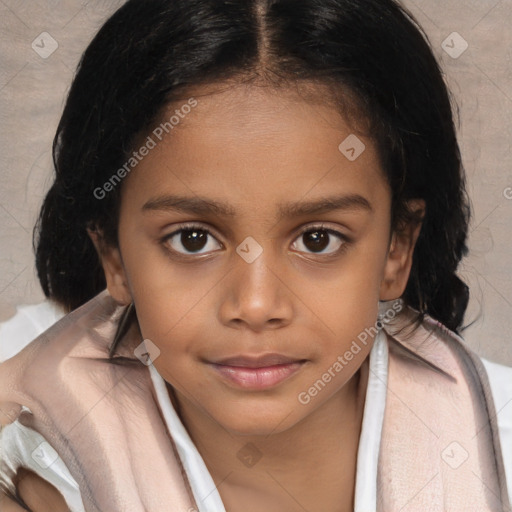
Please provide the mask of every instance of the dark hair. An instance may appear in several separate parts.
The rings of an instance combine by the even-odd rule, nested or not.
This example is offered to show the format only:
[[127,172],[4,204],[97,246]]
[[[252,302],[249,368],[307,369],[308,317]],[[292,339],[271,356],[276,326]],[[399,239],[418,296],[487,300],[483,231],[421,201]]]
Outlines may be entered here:
[[467,252],[466,240],[470,212],[448,90],[428,40],[410,13],[393,0],[129,0],[103,25],[82,56],[52,145],[56,177],[44,201],[34,236],[37,271],[44,293],[71,310],[86,302],[106,286],[98,255],[85,229],[99,229],[109,243],[116,243],[120,185],[99,201],[94,194],[130,156],[137,138],[156,123],[168,103],[187,96],[187,88],[216,82],[258,80],[276,87],[306,81],[328,85],[334,96],[353,98],[360,116],[368,121],[369,131],[379,149],[383,167],[392,190],[392,229],[413,218],[404,203],[410,198],[424,198],[427,210],[415,249],[412,270],[402,299],[422,315],[427,313],[457,333],[462,324],[469,297],[468,286],[455,274],[459,261]]

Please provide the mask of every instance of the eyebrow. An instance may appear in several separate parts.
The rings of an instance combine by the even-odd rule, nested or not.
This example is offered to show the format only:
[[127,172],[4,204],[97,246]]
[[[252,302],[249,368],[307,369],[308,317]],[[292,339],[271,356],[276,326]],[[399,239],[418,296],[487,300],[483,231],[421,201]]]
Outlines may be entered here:
[[[329,196],[317,200],[282,203],[278,205],[278,214],[277,219],[290,218],[301,216],[325,213],[338,210],[374,212],[370,202],[364,197],[358,194],[350,194],[339,196]],[[142,211],[177,211],[185,213],[201,215],[213,214],[218,216],[231,217],[236,216],[236,209],[231,205],[200,196],[191,197],[176,195],[167,195],[148,200],[142,207]]]

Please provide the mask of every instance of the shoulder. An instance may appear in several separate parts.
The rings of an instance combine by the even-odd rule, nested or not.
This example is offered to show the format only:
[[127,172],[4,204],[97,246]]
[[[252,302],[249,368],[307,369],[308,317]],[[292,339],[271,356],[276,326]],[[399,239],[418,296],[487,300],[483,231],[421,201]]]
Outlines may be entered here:
[[[45,425],[49,417],[58,416],[63,423],[72,422],[73,412],[78,415],[87,402],[97,395],[106,394],[117,380],[130,371],[135,384],[144,377],[138,367],[122,368],[112,364],[107,364],[110,346],[115,334],[123,308],[116,303],[108,293],[103,292],[81,307],[60,319],[16,354],[0,364],[0,405],[15,404],[27,406]],[[122,354],[127,353],[133,357],[132,345],[139,342],[135,332],[126,341]],[[63,402],[68,407],[62,408]]]
[[[475,469],[476,473],[496,466],[502,492],[512,494],[512,368],[484,360],[470,348],[461,336],[428,315],[414,328],[415,311],[407,311],[400,320],[387,328],[396,343],[390,344],[390,361],[395,367],[395,389],[404,389],[404,394],[410,398],[410,403],[421,403],[422,410],[428,410],[433,423],[437,424],[441,440],[449,432],[451,438],[467,438],[468,453],[472,449],[482,457]],[[490,427],[488,443],[484,450],[477,444],[470,445],[476,437],[471,429],[488,423]],[[492,452],[496,456],[493,463]]]
[[[144,408],[149,402],[151,390],[148,383],[147,367],[135,359],[137,365],[124,366],[108,363],[109,349],[124,308],[115,302],[108,293],[103,292],[81,307],[60,319],[16,354],[0,364],[0,424],[5,423],[0,432],[1,461],[0,472],[0,489],[13,489],[16,468],[28,468],[61,492],[68,502],[75,496],[82,476],[81,467],[93,446],[101,452],[99,445],[108,445],[111,440],[105,437],[100,425],[112,431],[122,431],[123,411],[121,406]],[[128,332],[118,353],[133,355],[132,345],[140,343],[135,327]],[[72,510],[85,510],[77,505]],[[87,423],[81,420],[87,416]],[[73,471],[74,481],[69,470]]]

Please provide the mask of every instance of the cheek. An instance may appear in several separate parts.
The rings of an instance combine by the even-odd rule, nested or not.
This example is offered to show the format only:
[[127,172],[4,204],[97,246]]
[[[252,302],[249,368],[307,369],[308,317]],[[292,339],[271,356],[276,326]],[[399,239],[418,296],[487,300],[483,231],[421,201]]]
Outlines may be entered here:
[[120,245],[129,288],[135,305],[142,333],[146,338],[165,339],[171,335],[173,330],[181,330],[191,325],[190,318],[197,317],[197,313],[208,290],[212,289],[218,281],[215,273],[203,266],[203,271],[198,271],[198,265],[179,264],[173,262],[166,256],[163,248],[154,241],[150,241],[142,235],[126,231],[120,237]]
[[[177,352],[187,351],[187,340],[200,339],[206,330],[218,328],[217,313],[226,298],[240,289],[238,282],[233,282],[225,265],[219,260],[195,264],[177,263],[167,257],[163,248],[145,238],[142,234],[120,229],[120,244],[129,284],[136,309],[142,334],[164,349],[169,344]],[[284,293],[298,315],[293,321],[302,322],[307,330],[316,331],[327,342],[323,349],[330,353],[343,349],[339,340],[349,343],[367,327],[374,325],[376,318],[380,284],[385,263],[387,240],[383,229],[373,228],[363,235],[336,262],[321,266],[314,262],[306,263],[297,260],[280,274],[291,293]]]
[[204,316],[202,309],[207,288],[198,284],[194,285],[188,280],[185,286],[179,278],[169,279],[165,284],[166,278],[160,274],[158,283],[153,286],[151,282],[146,281],[143,286],[137,286],[137,282],[133,282],[134,292],[134,300],[140,327],[143,336],[154,340],[157,345],[172,345],[175,349],[179,349],[180,340],[193,339],[197,334],[197,326],[201,324],[204,328],[208,321]]
[[321,287],[313,280],[308,284],[306,297],[309,302],[315,296],[317,304],[315,309],[321,312],[322,319],[337,333],[356,330],[374,323],[377,315],[380,286],[385,266],[385,250],[380,246],[367,247],[362,246],[348,253],[338,267],[330,273],[328,283]]

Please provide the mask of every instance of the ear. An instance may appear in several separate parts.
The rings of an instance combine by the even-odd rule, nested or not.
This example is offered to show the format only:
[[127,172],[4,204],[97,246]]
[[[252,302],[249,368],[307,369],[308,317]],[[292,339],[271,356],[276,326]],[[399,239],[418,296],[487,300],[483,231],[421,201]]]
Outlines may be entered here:
[[108,290],[111,296],[120,304],[127,305],[131,303],[132,299],[127,280],[120,252],[118,248],[106,243],[101,233],[97,230],[87,229],[88,234],[93,242],[101,262],[104,272]]
[[384,301],[398,298],[404,293],[409,277],[413,259],[413,254],[415,245],[420,232],[425,212],[425,201],[421,199],[414,199],[407,203],[410,211],[415,213],[421,218],[421,222],[411,222],[397,230],[393,232],[380,289],[380,300]]

